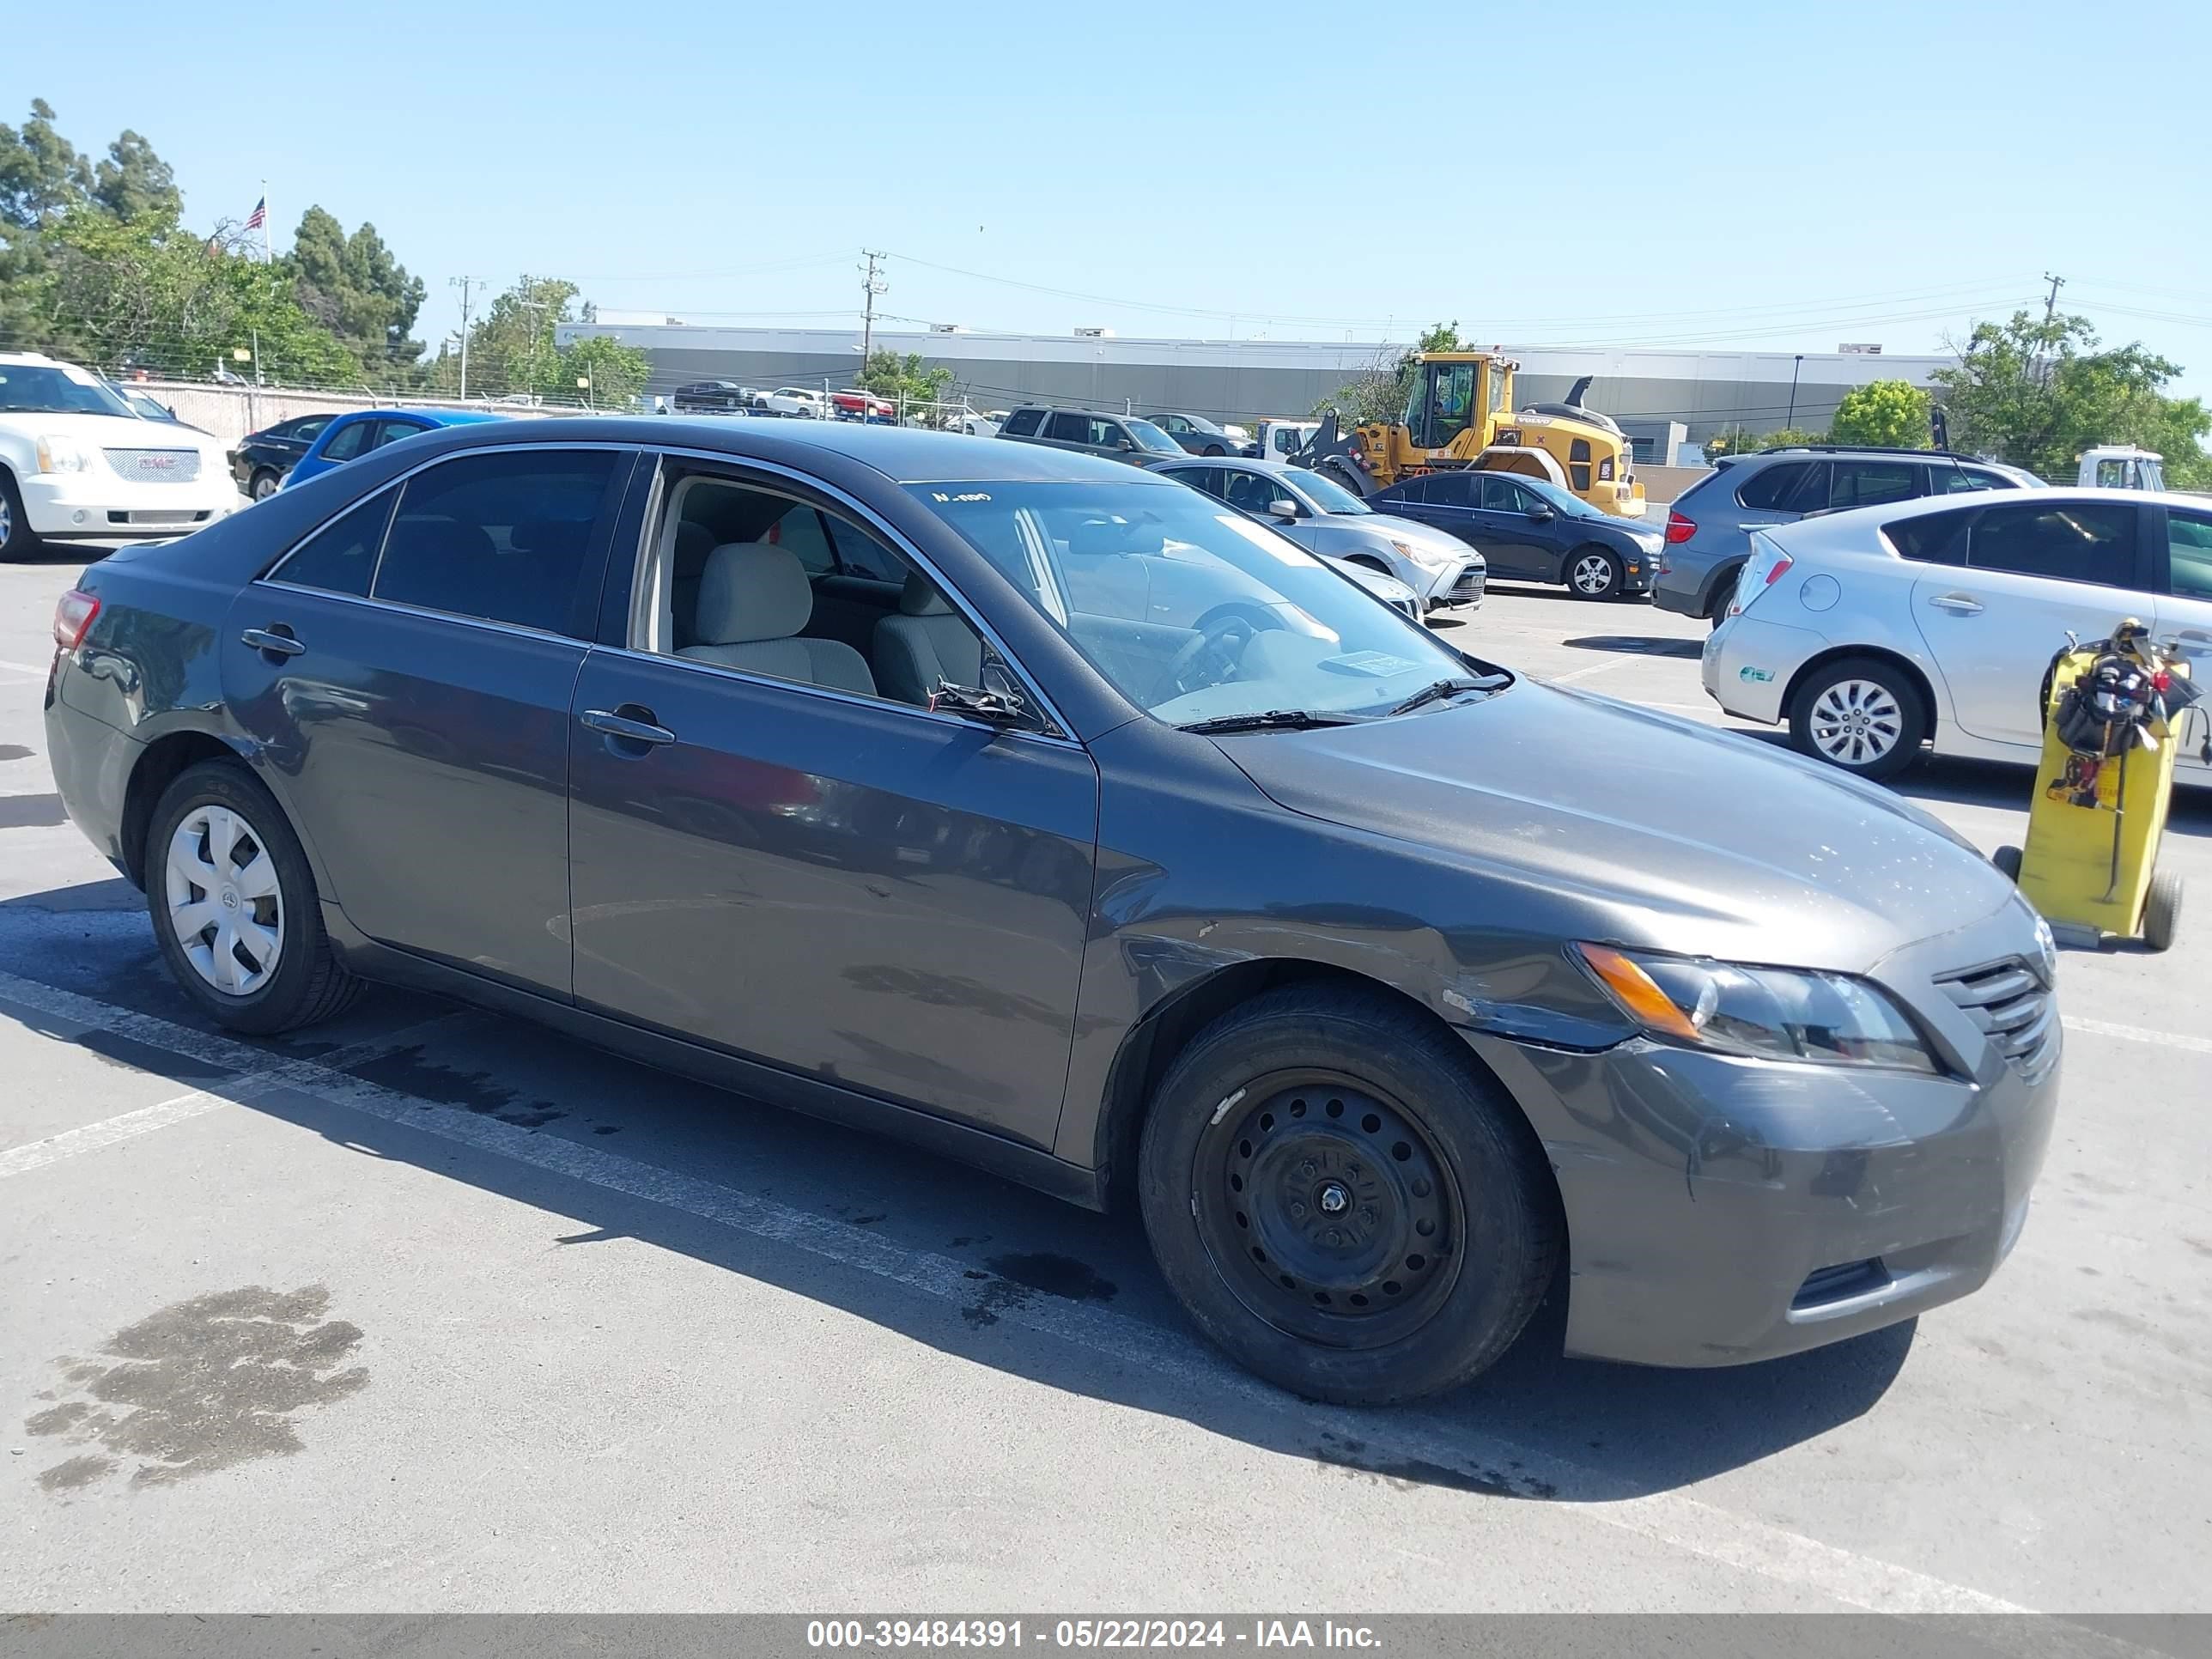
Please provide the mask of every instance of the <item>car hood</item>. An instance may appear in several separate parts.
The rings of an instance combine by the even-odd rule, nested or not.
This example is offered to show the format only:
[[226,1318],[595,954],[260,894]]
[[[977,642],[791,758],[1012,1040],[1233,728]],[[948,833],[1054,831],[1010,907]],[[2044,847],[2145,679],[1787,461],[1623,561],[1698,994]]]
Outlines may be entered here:
[[1678,952],[1861,972],[1900,946],[1992,915],[2016,895],[2012,884],[1930,814],[1880,789],[1752,739],[1584,693],[1522,680],[1493,697],[1365,724],[1216,738],[1225,753],[1278,805],[1306,816],[1443,850],[1523,890],[1513,919]]
[[35,437],[48,435],[64,437],[89,450],[106,447],[196,450],[219,467],[226,460],[221,447],[210,435],[181,423],[149,420],[133,416],[79,413],[10,412],[3,416],[13,428]]

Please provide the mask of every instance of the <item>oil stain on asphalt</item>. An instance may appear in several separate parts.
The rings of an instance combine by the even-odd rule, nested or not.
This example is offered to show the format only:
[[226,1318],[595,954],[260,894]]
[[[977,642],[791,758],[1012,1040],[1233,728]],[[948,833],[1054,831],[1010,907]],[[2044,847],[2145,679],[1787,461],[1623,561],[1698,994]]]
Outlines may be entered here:
[[988,1260],[992,1273],[970,1273],[967,1275],[981,1282],[978,1293],[961,1311],[969,1327],[979,1328],[997,1323],[1001,1311],[1028,1304],[1037,1293],[1077,1301],[1109,1301],[1119,1288],[1079,1259],[1050,1253],[1028,1252],[997,1255]]
[[525,1128],[535,1129],[566,1115],[544,1099],[516,1105],[516,1091],[492,1083],[489,1072],[467,1072],[424,1059],[422,1045],[414,1044],[379,1054],[350,1068],[352,1076],[429,1102],[454,1106]]
[[299,1413],[348,1397],[368,1384],[368,1370],[345,1363],[362,1340],[362,1331],[347,1322],[325,1320],[330,1293],[319,1285],[287,1292],[254,1286],[191,1298],[151,1315],[109,1338],[98,1358],[59,1359],[66,1397],[28,1417],[27,1432],[82,1449],[44,1471],[39,1484],[56,1492],[82,1489],[130,1466],[132,1486],[155,1486],[303,1449],[293,1424]]

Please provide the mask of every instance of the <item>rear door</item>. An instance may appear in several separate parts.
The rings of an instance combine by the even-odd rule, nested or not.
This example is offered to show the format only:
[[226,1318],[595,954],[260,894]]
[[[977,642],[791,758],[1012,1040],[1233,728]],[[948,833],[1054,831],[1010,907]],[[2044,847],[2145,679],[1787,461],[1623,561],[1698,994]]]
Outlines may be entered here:
[[331,902],[368,938],[546,994],[568,996],[567,794],[571,696],[594,623],[609,532],[635,458],[628,448],[546,446],[464,453],[429,465],[340,515],[239,596],[222,639],[223,690],[236,719],[268,761],[260,771],[316,855]]
[[2106,637],[2125,617],[2154,624],[2158,611],[2142,522],[2145,509],[2136,502],[2073,500],[2024,500],[1906,520],[1889,531],[1893,544],[1929,567],[1912,581],[1913,618],[1948,686],[1958,725],[1972,737],[2034,749],[2041,745],[2040,685],[2050,662],[2072,634],[2083,640]]
[[2160,643],[2184,654],[2191,665],[2191,678],[2206,694],[2185,734],[2179,764],[2202,782],[2212,777],[2212,769],[2203,757],[2207,723],[2212,723],[2212,508],[2185,509],[2165,508],[2164,560],[2165,567],[2156,635]]

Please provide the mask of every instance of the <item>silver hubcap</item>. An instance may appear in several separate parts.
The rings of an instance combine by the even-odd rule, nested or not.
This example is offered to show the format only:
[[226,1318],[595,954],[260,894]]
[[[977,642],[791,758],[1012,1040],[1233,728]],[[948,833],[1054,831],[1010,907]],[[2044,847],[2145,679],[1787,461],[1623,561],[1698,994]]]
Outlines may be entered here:
[[278,488],[278,481],[273,477],[265,474],[256,480],[253,489],[253,495],[256,500],[264,500],[274,495]]
[[264,842],[250,822],[230,808],[211,805],[194,808],[179,824],[170,840],[166,863],[166,900],[176,940],[196,972],[212,988],[228,995],[244,996],[261,988],[275,970],[281,953],[283,922],[282,894],[276,872]]
[[1811,713],[1810,732],[1814,747],[1826,758],[1846,765],[1861,766],[1880,761],[1896,747],[1903,733],[1903,714],[1899,702],[1886,688],[1874,682],[1849,678],[1827,687],[1815,701]]
[[12,538],[14,532],[11,510],[4,494],[0,494],[0,545],[3,545]]
[[1572,580],[1577,590],[1584,593],[1595,594],[1605,592],[1611,585],[1612,579],[1610,563],[1601,556],[1594,555],[1586,556],[1576,564],[1572,574]]

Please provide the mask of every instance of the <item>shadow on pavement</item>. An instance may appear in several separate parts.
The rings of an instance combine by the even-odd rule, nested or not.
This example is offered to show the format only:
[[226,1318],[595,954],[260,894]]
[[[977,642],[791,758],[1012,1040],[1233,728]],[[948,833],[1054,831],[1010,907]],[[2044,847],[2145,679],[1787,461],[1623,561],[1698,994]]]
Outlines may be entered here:
[[1619,635],[1591,635],[1562,641],[1563,647],[1569,648],[1663,658],[1697,659],[1702,655],[1702,641],[1658,636]]
[[[1224,1386],[1225,1366],[1188,1328],[1158,1275],[1133,1208],[1101,1217],[899,1145],[746,1102],[499,1016],[478,1013],[351,1066],[352,1076],[556,1139],[857,1229],[898,1252],[955,1260],[973,1287],[963,1303],[916,1291],[890,1277],[747,1230],[288,1089],[246,1095],[244,1108],[309,1128],[355,1153],[399,1161],[544,1212],[545,1243],[568,1249],[629,1237],[842,1310],[908,1339],[1044,1385],[1185,1420],[1345,1476],[1566,1503],[1615,1500],[1696,1482],[1814,1437],[1872,1409],[1898,1376],[1914,1340],[1910,1323],[1816,1352],[1746,1368],[1670,1372],[1563,1358],[1564,1279],[1498,1367],[1455,1395],[1392,1412],[1315,1407],[1261,1386]],[[0,969],[200,1030],[209,1029],[170,984],[146,928],[102,882],[89,890],[61,890],[0,902]],[[292,1059],[394,1034],[441,1011],[434,1000],[376,990],[335,1025],[253,1046]],[[1109,1343],[1054,1335],[1002,1316],[1010,1307],[1049,1311],[1056,1300],[1097,1304],[1142,1328],[1133,1349],[1175,1357],[1158,1370]],[[0,1003],[0,1016],[68,1040],[70,1024]],[[221,1096],[238,1078],[193,1075],[192,1085]],[[37,941],[66,932],[74,948],[50,954]],[[135,1062],[150,1071],[164,1063],[158,1049]],[[133,1063],[109,1042],[109,1063]]]

